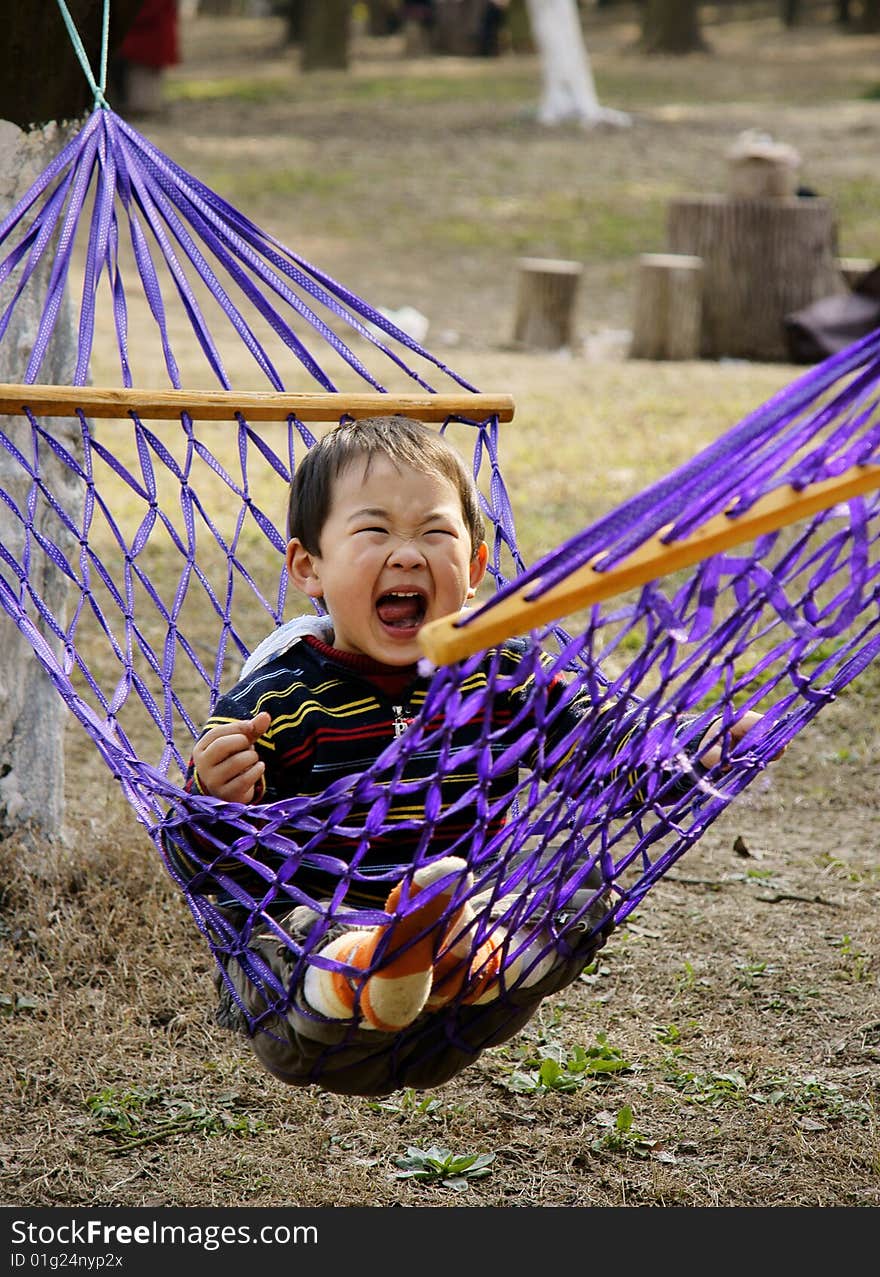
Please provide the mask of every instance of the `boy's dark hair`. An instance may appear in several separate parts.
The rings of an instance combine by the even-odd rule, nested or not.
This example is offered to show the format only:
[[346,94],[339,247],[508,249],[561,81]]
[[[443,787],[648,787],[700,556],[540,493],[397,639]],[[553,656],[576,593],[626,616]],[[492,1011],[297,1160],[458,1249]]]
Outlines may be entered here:
[[366,457],[368,469],[373,457],[385,455],[395,466],[407,466],[424,474],[440,474],[451,482],[460,495],[465,523],[470,534],[473,554],[485,537],[485,527],[480,508],[478,490],[461,457],[438,431],[408,417],[395,415],[365,418],[342,424],[313,444],[295,471],[290,490],[287,525],[288,539],[298,538],[309,554],[319,554],[320,535],[330,511],[334,481],[356,459]]

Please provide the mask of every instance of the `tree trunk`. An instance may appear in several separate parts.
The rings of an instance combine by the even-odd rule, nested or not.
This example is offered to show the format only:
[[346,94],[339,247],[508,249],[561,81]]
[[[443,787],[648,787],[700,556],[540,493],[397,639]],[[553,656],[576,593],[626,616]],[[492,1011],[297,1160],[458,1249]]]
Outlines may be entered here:
[[[0,60],[0,118],[26,128],[32,125],[80,118],[92,107],[93,95],[75,53],[57,3],[24,3],[20,0],[0,0],[0,29],[3,33]],[[85,47],[95,78],[99,79],[103,0],[68,0],[68,8]],[[115,0],[111,13],[110,40],[111,52],[120,44],[143,0]]]
[[[78,119],[92,108],[94,97],[56,4],[24,4],[17,0],[0,0],[0,29],[4,30],[0,65],[0,216],[12,207],[61,146],[56,127],[24,132],[33,126]],[[0,668],[0,836],[27,827],[49,840],[60,834],[64,817],[64,755],[62,743],[67,716],[63,703],[12,621],[0,615],[0,644],[4,655]],[[34,301],[22,297],[0,347],[0,380],[23,381],[38,323],[41,291],[46,292],[51,261],[38,268],[43,282],[31,290]],[[40,375],[47,382],[70,383],[75,365],[76,334],[66,295]],[[68,7],[97,81],[100,77],[103,0],[69,0]],[[143,0],[116,0],[111,17],[108,55],[119,46]],[[63,615],[66,586],[62,575],[45,566],[34,583],[54,613]],[[7,512],[0,516],[0,540],[14,554],[19,547],[21,527]],[[68,511],[75,511],[77,498],[66,490],[64,474],[48,472],[44,478]],[[3,451],[3,486],[23,503],[28,489],[21,473],[7,475],[6,466],[14,465]],[[50,540],[62,537],[57,521],[43,507],[36,516]],[[76,453],[76,438],[69,421],[51,422],[62,442]],[[26,451],[27,424],[14,421],[5,425],[13,434],[20,433]],[[11,280],[0,291],[0,310],[9,301]]]
[[863,0],[862,13],[859,25],[859,30],[863,33],[875,33],[880,31],[880,0]]
[[289,45],[297,45],[302,41],[303,23],[303,13],[307,0],[286,0],[283,6],[284,28],[284,44]]
[[510,50],[515,54],[534,54],[536,50],[527,8],[526,0],[510,0],[507,11],[506,27]]
[[394,33],[398,28],[400,24],[399,5],[396,0],[367,0],[367,35],[378,37],[383,37]]
[[708,47],[703,37],[699,19],[699,0],[644,0],[641,37],[642,48],[647,54],[658,53],[682,55],[688,53],[706,51]]
[[349,47],[351,20],[352,0],[304,0],[302,7],[301,58],[300,64],[303,71],[324,70],[347,70],[349,65]]
[[590,126],[598,123],[629,124],[628,116],[600,106],[588,54],[583,39],[578,11],[574,0],[526,0],[534,39],[541,60],[542,92],[538,113],[538,121],[546,126],[572,121]]
[[478,36],[485,0],[433,0],[433,22],[431,30],[431,49],[434,54],[456,56],[472,56],[477,52]]
[[834,214],[830,201],[817,197],[740,200],[718,195],[675,199],[669,205],[668,244],[670,252],[695,255],[704,259],[701,354],[708,358],[733,357],[766,361],[787,361],[788,353],[784,323],[785,317],[818,299],[842,291],[845,287],[837,263]]
[[[0,612],[0,797],[0,838],[27,826],[45,839],[60,834],[64,816],[64,754],[62,744],[67,715],[64,703],[37,662],[31,647],[4,612]],[[0,216],[17,201],[58,150],[62,140],[56,126],[25,133],[11,123],[0,120]],[[38,268],[40,278],[16,306],[13,322],[0,345],[0,382],[22,382],[37,329],[52,263],[49,259]],[[39,375],[47,383],[70,384],[76,359],[76,334],[70,310],[65,303]],[[67,581],[45,555],[34,555],[30,580],[55,616],[63,616]],[[80,509],[79,490],[70,490],[68,471],[58,463],[47,462],[43,448],[43,479],[68,514]],[[0,452],[0,484],[24,510],[33,486],[5,449]],[[20,522],[0,502],[0,541],[19,562],[23,535]],[[37,505],[34,518],[37,530],[51,541],[62,544],[68,535],[44,502]],[[46,423],[63,445],[76,455],[79,450],[77,429],[66,419],[48,419]],[[10,418],[2,424],[26,456],[30,455],[30,427],[26,420]],[[11,297],[13,280],[0,289],[0,310],[5,309]],[[21,588],[6,569],[0,570],[14,590]]]

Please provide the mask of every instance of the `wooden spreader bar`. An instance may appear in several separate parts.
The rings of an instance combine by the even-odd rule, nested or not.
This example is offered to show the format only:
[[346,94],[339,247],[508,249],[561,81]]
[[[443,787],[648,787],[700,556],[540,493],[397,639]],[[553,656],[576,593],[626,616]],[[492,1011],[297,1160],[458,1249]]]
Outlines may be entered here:
[[509,422],[515,413],[512,395],[459,392],[446,394],[403,394],[374,392],[302,393],[134,389],[15,384],[0,384],[0,414],[20,415],[26,406],[34,415],[69,416],[81,409],[87,417],[124,419],[133,412],[142,420],[173,420],[186,411],[196,420],[234,420],[240,414],[248,421],[283,421],[292,415],[302,421],[337,421],[344,415],[358,417],[395,414],[406,415],[425,422],[443,422],[449,416],[459,416],[480,421],[496,414],[500,421]]
[[588,606],[686,567],[754,538],[796,522],[835,505],[880,488],[880,464],[851,468],[836,478],[817,482],[801,492],[787,487],[765,495],[740,517],[727,513],[715,516],[685,539],[667,543],[668,527],[612,568],[602,572],[595,569],[602,556],[579,568],[538,598],[528,598],[541,586],[538,579],[494,605],[490,602],[463,625],[457,613],[424,625],[417,636],[423,652],[435,665],[450,664],[503,641],[541,627]]

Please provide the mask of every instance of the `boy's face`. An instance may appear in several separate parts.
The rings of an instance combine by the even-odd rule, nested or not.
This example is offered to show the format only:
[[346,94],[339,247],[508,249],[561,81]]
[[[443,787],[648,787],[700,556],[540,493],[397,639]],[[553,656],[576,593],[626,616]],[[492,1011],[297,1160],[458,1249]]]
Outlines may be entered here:
[[336,649],[367,656],[384,664],[404,666],[415,663],[421,655],[416,636],[424,623],[458,611],[479,585],[485,573],[488,552],[484,542],[474,555],[457,488],[446,478],[396,466],[381,454],[367,467],[366,458],[356,460],[336,478],[330,510],[320,536],[320,553],[310,555],[296,538],[287,547],[287,564],[293,583],[312,598],[321,598],[333,622]]

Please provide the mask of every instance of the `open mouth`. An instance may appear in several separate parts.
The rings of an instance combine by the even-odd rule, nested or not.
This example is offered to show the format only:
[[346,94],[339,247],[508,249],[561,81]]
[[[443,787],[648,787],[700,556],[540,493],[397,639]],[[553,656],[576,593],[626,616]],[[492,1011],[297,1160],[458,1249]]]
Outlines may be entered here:
[[376,606],[377,614],[382,624],[389,628],[406,631],[418,628],[423,623],[426,613],[426,600],[419,591],[393,591],[382,595],[378,600]]

